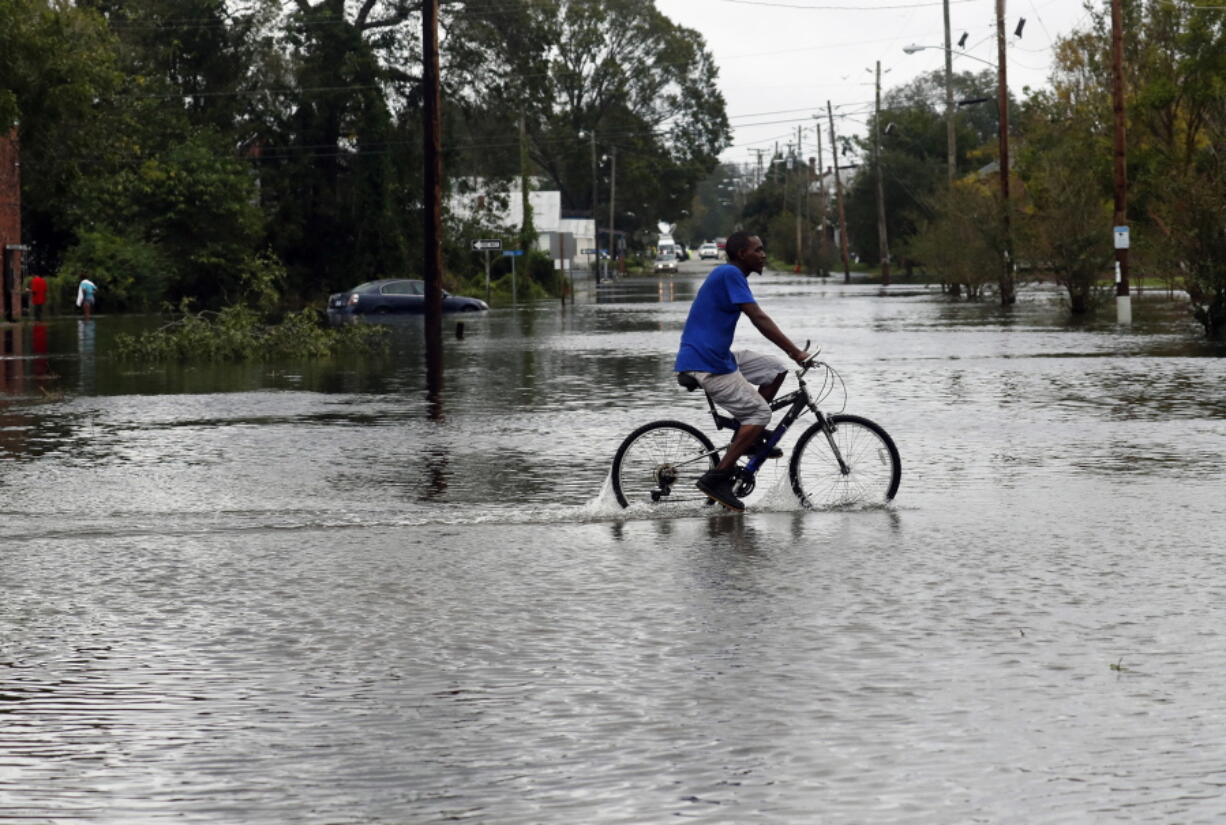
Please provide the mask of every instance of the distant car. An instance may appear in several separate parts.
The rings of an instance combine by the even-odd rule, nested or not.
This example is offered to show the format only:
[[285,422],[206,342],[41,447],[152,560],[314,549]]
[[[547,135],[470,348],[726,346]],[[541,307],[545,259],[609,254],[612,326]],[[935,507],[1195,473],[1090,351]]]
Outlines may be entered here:
[[721,252],[725,251],[726,239],[724,238],[717,238],[716,243],[717,249]]
[[708,242],[700,245],[698,252],[701,260],[714,259],[718,260],[720,256],[720,251],[716,244],[712,242]]
[[[425,310],[424,282],[420,280],[402,279],[384,279],[361,284],[345,292],[330,295],[328,302],[328,314],[333,315],[390,314],[422,314]],[[443,312],[472,312],[489,310],[486,302],[475,298],[452,295],[444,290],[443,295]]]
[[657,273],[664,272],[678,273],[678,269],[676,257],[674,253],[666,253],[660,255],[655,259],[653,272]]

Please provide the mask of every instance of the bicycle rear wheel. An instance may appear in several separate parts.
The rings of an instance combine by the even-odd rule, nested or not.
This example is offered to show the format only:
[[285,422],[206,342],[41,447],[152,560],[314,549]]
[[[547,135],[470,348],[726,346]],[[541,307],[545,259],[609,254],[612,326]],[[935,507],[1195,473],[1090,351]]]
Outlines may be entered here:
[[695,487],[698,477],[719,463],[714,446],[708,437],[695,427],[680,421],[657,421],[639,427],[622,442],[613,461],[611,477],[613,490],[619,504],[623,507],[639,504],[654,505],[669,504],[696,505],[708,502],[708,498]]
[[[829,438],[820,423],[815,423],[801,435],[793,452],[789,469],[790,478],[794,492],[803,505],[814,509],[882,505],[892,500],[898,489],[901,477],[901,461],[896,445],[883,428],[868,419],[852,415],[833,415],[826,418],[832,429]],[[846,465],[841,467],[834,447]]]

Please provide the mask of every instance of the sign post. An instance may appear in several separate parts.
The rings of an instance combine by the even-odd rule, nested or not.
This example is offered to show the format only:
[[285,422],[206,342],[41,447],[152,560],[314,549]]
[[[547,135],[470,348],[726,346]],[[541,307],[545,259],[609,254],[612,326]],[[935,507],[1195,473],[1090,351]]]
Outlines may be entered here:
[[512,292],[513,304],[517,302],[516,264],[516,258],[524,254],[523,250],[507,250],[502,252],[503,256],[511,257]]
[[502,243],[500,239],[483,239],[474,241],[472,246],[475,251],[481,251],[485,253],[485,266],[486,282],[487,302],[491,299],[490,261],[490,253],[496,251],[501,251]]
[[1115,271],[1115,281],[1117,289],[1117,323],[1124,325],[1131,325],[1131,305],[1129,291],[1129,285],[1126,270],[1127,256],[1130,245],[1130,231],[1128,225],[1116,225],[1113,229],[1114,246],[1116,259],[1114,263]]

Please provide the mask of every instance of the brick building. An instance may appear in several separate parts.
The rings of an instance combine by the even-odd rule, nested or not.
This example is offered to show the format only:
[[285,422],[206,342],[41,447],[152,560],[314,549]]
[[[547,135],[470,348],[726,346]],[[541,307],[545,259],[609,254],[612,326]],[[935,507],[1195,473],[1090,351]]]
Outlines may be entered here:
[[17,129],[13,128],[8,135],[0,136],[0,250],[2,271],[0,275],[0,307],[6,320],[17,320],[21,314],[21,298],[23,286],[23,253],[26,248],[22,245],[19,143]]

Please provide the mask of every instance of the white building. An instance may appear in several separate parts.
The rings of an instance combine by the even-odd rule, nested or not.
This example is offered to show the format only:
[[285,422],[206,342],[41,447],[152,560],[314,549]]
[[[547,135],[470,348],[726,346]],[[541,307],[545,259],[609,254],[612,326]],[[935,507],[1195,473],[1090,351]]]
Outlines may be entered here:
[[[591,218],[563,218],[560,190],[534,190],[529,191],[533,225],[538,235],[536,248],[542,251],[554,251],[555,267],[570,270],[577,266],[585,268],[590,264],[595,265],[596,256],[583,254],[583,250],[596,248],[595,221]],[[507,189],[490,189],[481,181],[468,181],[468,194],[452,194],[449,203],[451,213],[467,218],[483,214],[503,227],[508,234],[517,233],[523,221],[522,193],[517,180]],[[559,257],[561,246],[559,239],[565,239],[565,252]]]

